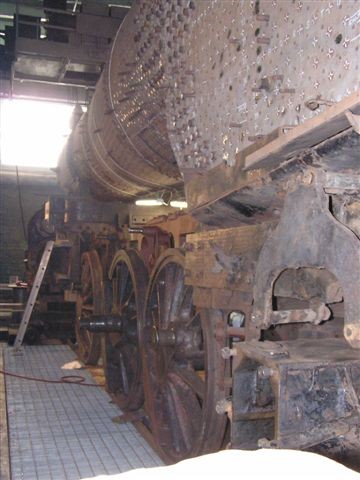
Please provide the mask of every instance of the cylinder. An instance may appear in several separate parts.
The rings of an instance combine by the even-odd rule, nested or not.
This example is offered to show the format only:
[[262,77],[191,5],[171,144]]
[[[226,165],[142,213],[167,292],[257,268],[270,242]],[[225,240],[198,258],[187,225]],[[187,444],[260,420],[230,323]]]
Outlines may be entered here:
[[[101,197],[130,199],[141,193],[170,188],[181,184],[180,170],[185,181],[197,174],[202,175],[221,164],[234,165],[238,153],[271,135],[278,135],[308,120],[359,89],[358,69],[360,60],[356,29],[358,14],[357,1],[337,2],[290,2],[259,0],[198,1],[190,0],[135,0],[113,42],[109,61],[104,70],[88,111],[79,122],[71,140],[70,165],[63,170],[71,177],[74,171],[87,178],[92,192]],[[73,187],[77,187],[76,181],[71,180]]]
[[78,193],[79,185],[78,179],[86,179],[92,194],[101,199],[130,199],[143,193],[176,187],[182,183],[179,171],[168,137],[165,112],[165,93],[168,83],[160,56],[159,43],[154,40],[153,31],[154,25],[146,20],[146,10],[151,10],[151,2],[141,4],[136,1],[118,31],[111,48],[109,62],[105,67],[96,89],[88,110],[79,121],[63,154],[59,166],[60,182],[65,190]]

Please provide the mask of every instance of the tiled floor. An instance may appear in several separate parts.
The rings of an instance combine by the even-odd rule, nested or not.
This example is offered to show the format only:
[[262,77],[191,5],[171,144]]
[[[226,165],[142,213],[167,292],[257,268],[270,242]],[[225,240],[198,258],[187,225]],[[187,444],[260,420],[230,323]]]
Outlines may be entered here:
[[[110,397],[100,388],[91,388],[65,384],[49,384],[6,377],[7,403],[8,409],[10,454],[12,474],[12,480],[73,480],[96,475],[120,473],[134,468],[158,466],[163,463],[130,422],[122,425],[115,423],[111,420],[122,412],[110,401]],[[86,370],[76,371],[61,370],[61,366],[75,359],[75,355],[68,346],[24,346],[21,355],[15,354],[11,346],[4,349],[4,363],[7,371],[49,379],[58,379],[64,375],[80,373],[89,384],[95,382]]]

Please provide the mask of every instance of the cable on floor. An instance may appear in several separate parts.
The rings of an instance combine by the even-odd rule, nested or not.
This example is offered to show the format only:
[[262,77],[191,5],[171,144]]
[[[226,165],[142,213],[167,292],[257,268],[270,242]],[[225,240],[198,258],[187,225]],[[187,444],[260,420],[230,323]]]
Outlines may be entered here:
[[62,376],[59,380],[47,379],[17,374],[10,372],[5,371],[0,369],[0,374],[7,376],[21,379],[34,381],[53,384],[71,384],[88,387],[104,387],[104,384],[100,384],[86,383],[84,377],[79,375],[68,375]]

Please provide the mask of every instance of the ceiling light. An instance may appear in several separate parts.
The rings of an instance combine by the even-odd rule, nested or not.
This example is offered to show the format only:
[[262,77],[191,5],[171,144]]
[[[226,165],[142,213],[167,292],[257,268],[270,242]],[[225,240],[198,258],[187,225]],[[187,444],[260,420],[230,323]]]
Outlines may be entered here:
[[189,206],[188,205],[186,201],[175,200],[171,200],[173,201],[170,201],[170,206],[174,208],[185,209]]
[[153,198],[155,199],[139,199],[135,201],[135,204],[138,206],[159,206],[164,205],[164,203],[162,199],[157,199]]

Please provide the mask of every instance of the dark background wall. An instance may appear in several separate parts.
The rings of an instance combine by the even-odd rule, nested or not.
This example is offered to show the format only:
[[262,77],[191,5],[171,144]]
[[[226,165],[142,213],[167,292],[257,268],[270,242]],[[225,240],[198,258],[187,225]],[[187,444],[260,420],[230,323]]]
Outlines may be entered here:
[[[24,279],[24,253],[27,247],[23,231],[18,189],[15,176],[10,177],[2,172],[0,175],[0,283],[8,283],[10,275],[16,275]],[[39,210],[50,194],[56,194],[60,192],[54,180],[41,180],[41,182],[25,178],[20,175],[19,180],[23,207],[25,228],[35,212]]]

